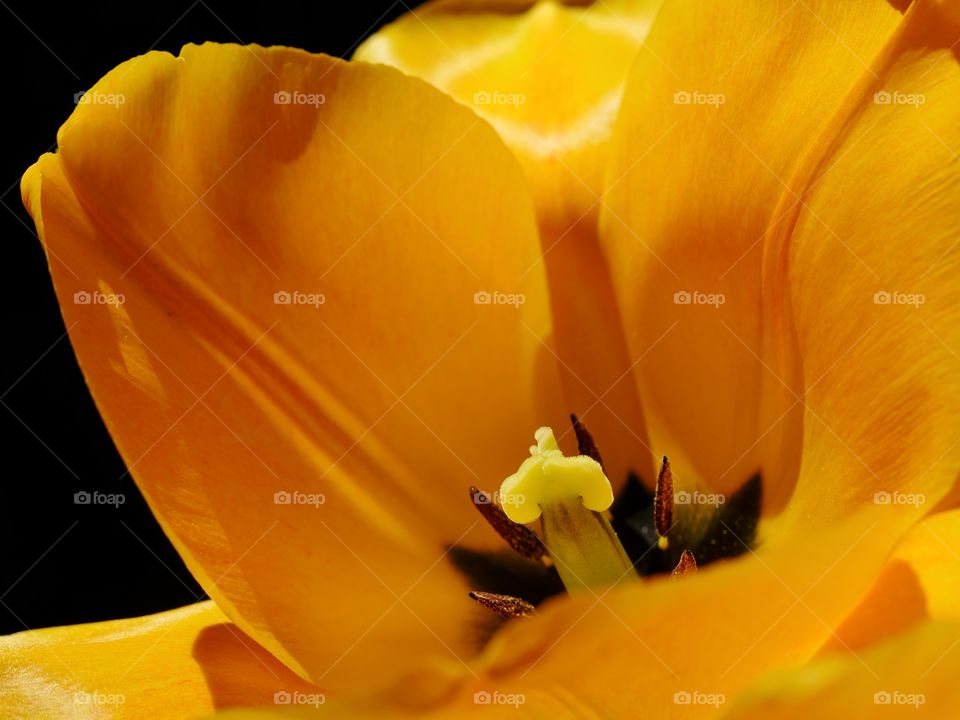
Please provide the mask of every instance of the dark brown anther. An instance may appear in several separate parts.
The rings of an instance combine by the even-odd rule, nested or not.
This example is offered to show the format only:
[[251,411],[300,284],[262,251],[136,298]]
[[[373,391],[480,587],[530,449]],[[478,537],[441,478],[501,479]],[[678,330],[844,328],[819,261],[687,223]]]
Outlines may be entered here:
[[688,550],[684,550],[676,566],[670,574],[674,578],[696,574],[698,569],[695,558],[692,552]]
[[[672,525],[673,517],[673,490],[672,473],[668,458],[664,455],[656,486],[654,501],[654,512],[655,528],[661,539],[665,539]],[[665,542],[661,542],[661,547],[666,547]]]
[[535,607],[521,598],[478,591],[471,591],[468,595],[482,606],[506,618],[520,618],[529,617],[535,614]]
[[537,534],[524,525],[515,523],[509,519],[500,506],[495,503],[493,495],[471,486],[470,490],[471,500],[482,516],[489,524],[516,552],[525,557],[542,562],[545,565],[551,565],[552,561],[547,550]]
[[571,414],[570,417],[577,440],[578,444],[578,454],[587,456],[591,458],[601,465],[601,469],[606,473],[603,462],[592,436],[580,421],[576,414]]

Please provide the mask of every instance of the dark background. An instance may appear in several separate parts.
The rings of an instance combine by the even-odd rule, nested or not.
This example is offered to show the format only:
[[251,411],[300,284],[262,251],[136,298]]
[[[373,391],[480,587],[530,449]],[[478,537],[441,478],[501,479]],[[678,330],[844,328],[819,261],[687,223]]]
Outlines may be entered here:
[[[69,342],[33,224],[20,202],[19,181],[23,171],[54,144],[57,129],[73,110],[75,93],[88,88],[118,63],[154,48],[176,54],[184,43],[210,41],[290,45],[346,58],[369,33],[417,4],[411,0],[340,3],[273,1],[251,5],[212,0],[154,3],[104,2],[60,3],[0,0],[0,40],[4,130],[0,148],[0,187],[2,351],[0,355],[0,441],[3,449],[0,505],[0,635],[31,628],[141,615],[183,605],[205,597],[152,516],[121,461],[90,397]],[[126,495],[121,507],[74,505],[74,493],[83,489]]]

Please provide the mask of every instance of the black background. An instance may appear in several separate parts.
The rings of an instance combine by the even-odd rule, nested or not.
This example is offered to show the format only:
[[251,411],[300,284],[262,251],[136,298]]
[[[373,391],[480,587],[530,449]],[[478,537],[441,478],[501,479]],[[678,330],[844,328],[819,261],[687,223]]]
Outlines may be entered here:
[[[184,43],[210,41],[288,45],[345,57],[372,31],[416,5],[413,1],[326,3],[316,1],[245,4],[207,0],[155,3],[105,2],[55,3],[0,1],[0,41],[4,127],[0,150],[0,213],[2,272],[0,287],[3,347],[0,357],[0,436],[3,448],[0,493],[0,635],[31,628],[140,615],[190,603],[204,596],[157,524],[120,459],[92,401],[74,357],[31,219],[20,204],[19,179],[25,169],[54,144],[57,129],[73,110],[75,93],[88,88],[118,63],[154,48],[176,54]],[[126,495],[122,507],[74,505],[74,493],[85,489]]]

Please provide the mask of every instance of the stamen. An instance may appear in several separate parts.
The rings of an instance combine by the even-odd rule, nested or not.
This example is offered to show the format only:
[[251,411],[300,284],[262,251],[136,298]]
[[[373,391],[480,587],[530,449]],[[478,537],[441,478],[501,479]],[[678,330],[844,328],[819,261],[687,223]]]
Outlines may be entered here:
[[517,523],[528,523],[540,518],[543,542],[554,561],[558,573],[568,591],[581,590],[612,585],[628,577],[636,577],[635,570],[604,513],[613,502],[612,489],[598,462],[585,455],[566,457],[561,453],[550,427],[541,427],[536,433],[537,445],[530,448],[531,456],[525,460],[517,471],[502,483],[500,491],[501,505],[508,518]]
[[535,614],[534,606],[521,598],[479,591],[471,591],[468,595],[482,606],[506,618],[520,618],[529,617]]
[[684,550],[676,566],[671,573],[672,578],[676,578],[688,575],[695,575],[698,569],[696,561],[692,552],[688,550]]
[[570,416],[573,427],[578,443],[578,453],[591,458],[598,463],[605,474],[606,472],[602,459],[592,436],[581,422],[576,414],[571,414]]
[[482,516],[497,533],[521,556],[540,561],[545,565],[552,565],[552,560],[538,535],[530,529],[524,525],[515,523],[507,516],[499,505],[494,503],[492,494],[482,491],[471,485],[470,492],[473,503]]
[[669,547],[667,535],[672,525],[673,513],[673,492],[672,473],[668,458],[664,455],[657,481],[654,500],[654,513],[655,527],[658,537],[658,545],[662,551]]

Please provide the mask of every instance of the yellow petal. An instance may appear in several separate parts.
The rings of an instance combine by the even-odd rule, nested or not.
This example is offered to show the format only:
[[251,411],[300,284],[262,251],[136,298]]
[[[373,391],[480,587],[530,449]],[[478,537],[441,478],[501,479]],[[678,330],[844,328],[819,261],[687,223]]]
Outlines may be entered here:
[[[774,1],[769,2],[669,3],[663,7],[630,76],[615,134],[601,227],[633,357],[643,358],[634,371],[655,452],[668,455],[679,479],[732,492],[764,465],[764,502],[769,509],[781,509],[793,485],[783,480],[779,458],[778,443],[788,441],[795,456],[799,437],[797,411],[782,418],[782,407],[761,411],[761,391],[769,373],[761,360],[761,255],[765,234],[794,165],[835,111],[901,18],[886,0],[857,0],[847,3]],[[775,458],[764,463],[768,445]],[[837,346],[835,359],[848,347]]]
[[942,718],[954,717],[960,701],[960,685],[956,680],[960,667],[960,655],[956,647],[960,642],[960,624],[944,622],[928,622],[915,629],[864,651],[856,656],[834,656],[820,660],[805,667],[778,673],[759,682],[734,704],[726,718],[730,720],[776,720],[816,718],[826,720],[844,720],[861,717]]
[[0,714],[5,718],[176,718],[195,717],[223,708],[274,705],[274,693],[320,693],[319,689],[306,684],[232,624],[211,600],[153,616],[28,631],[0,638]]
[[519,165],[490,128],[438,91],[388,68],[348,63],[289,49],[206,45],[185,47],[180,57],[154,52],[121,65],[99,82],[59,133],[59,154],[45,156],[24,176],[24,198],[42,233],[62,311],[87,382],[117,446],[155,514],[199,581],[233,621],[298,672],[330,687],[389,683],[405,666],[382,661],[387,648],[435,654],[459,671],[477,643],[470,619],[482,616],[446,553],[447,545],[495,542],[469,503],[469,485],[493,487],[516,463],[517,440],[542,423],[562,420],[549,409],[559,395],[553,363],[539,342],[550,331],[543,273],[522,274],[538,256],[534,215]]
[[611,480],[619,484],[630,467],[653,481],[653,469],[642,416],[630,378],[630,365],[607,265],[597,243],[597,223],[611,131],[630,66],[662,0],[616,0],[577,7],[546,0],[539,2],[432,3],[413,11],[374,35],[357,49],[355,59],[389,64],[429,81],[468,106],[494,126],[524,165],[536,205],[555,321],[552,349],[561,358],[568,409],[578,413],[598,439]]

